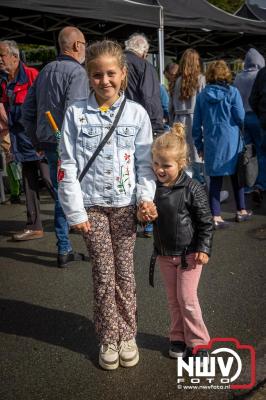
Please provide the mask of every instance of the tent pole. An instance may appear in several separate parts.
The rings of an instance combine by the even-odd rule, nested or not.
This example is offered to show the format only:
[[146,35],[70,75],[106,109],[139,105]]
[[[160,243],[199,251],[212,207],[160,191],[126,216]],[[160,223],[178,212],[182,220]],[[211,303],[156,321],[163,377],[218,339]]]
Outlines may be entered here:
[[159,50],[159,69],[160,83],[163,84],[164,80],[164,74],[163,76],[164,66],[164,13],[163,6],[160,5],[159,11],[160,13],[160,26],[158,30],[158,34]]

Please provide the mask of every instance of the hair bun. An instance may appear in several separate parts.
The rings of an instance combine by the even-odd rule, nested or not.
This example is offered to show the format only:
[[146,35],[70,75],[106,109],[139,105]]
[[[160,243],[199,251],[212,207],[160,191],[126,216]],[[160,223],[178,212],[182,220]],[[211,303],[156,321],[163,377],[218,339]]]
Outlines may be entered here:
[[183,139],[185,138],[185,125],[179,122],[175,123],[174,122],[172,129],[171,128],[171,133],[178,137],[178,138]]

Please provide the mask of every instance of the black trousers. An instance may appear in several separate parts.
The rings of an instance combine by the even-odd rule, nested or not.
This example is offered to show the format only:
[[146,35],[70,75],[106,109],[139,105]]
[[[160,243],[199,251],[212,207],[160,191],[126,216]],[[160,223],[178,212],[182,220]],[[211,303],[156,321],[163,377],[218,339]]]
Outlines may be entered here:
[[43,230],[42,223],[40,216],[40,208],[39,185],[39,177],[42,177],[48,189],[51,194],[52,186],[50,179],[49,167],[46,160],[42,160],[40,161],[32,161],[22,162],[22,174],[24,190],[26,198],[26,204],[27,216],[26,229],[35,230]]

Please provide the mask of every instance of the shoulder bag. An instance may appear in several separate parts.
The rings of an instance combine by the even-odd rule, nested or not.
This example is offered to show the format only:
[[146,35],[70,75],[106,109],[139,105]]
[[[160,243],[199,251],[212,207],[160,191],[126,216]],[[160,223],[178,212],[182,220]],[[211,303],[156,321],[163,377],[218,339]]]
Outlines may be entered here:
[[239,135],[240,135],[239,140],[241,137],[243,144],[243,150],[239,153],[238,158],[236,173],[237,173],[238,181],[240,187],[253,187],[256,181],[258,174],[258,162],[255,145],[253,143],[245,144],[244,138],[242,133],[240,130]]

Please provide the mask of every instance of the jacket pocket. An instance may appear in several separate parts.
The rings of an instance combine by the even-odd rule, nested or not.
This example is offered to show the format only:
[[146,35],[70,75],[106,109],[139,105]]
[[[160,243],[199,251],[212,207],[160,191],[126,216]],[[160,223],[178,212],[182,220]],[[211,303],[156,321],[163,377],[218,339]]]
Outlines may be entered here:
[[181,247],[190,245],[193,238],[194,232],[194,230],[192,226],[190,221],[184,221],[184,222],[177,224],[176,241],[176,245],[177,247],[181,246]]
[[82,140],[83,148],[90,150],[96,149],[100,142],[102,131],[103,130],[99,127],[83,127],[81,128]]
[[133,127],[119,127],[116,129],[117,139],[117,144],[118,148],[125,149],[132,149],[134,148],[135,134],[135,128]]
[[16,104],[23,104],[27,94],[28,90],[29,89],[25,87],[18,87],[14,92],[15,97],[14,102]]

